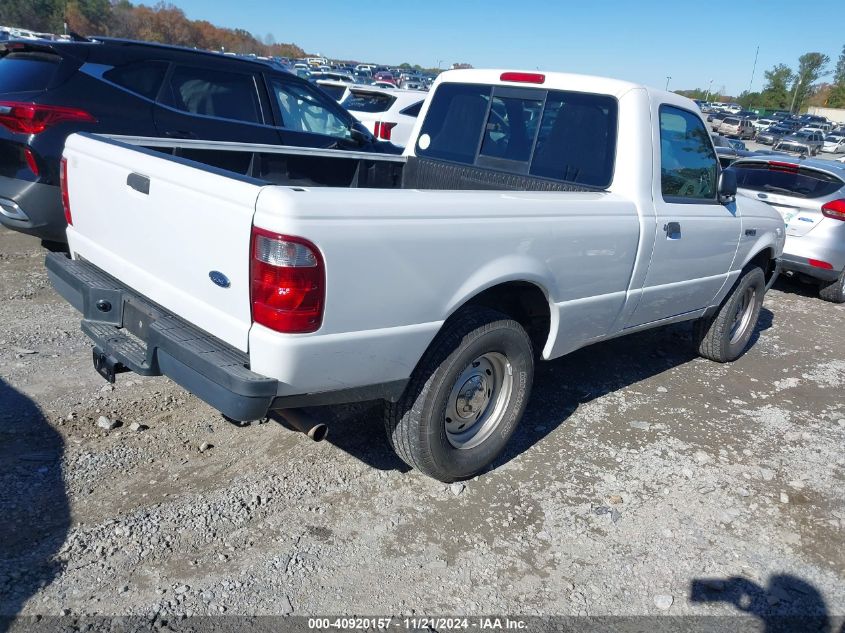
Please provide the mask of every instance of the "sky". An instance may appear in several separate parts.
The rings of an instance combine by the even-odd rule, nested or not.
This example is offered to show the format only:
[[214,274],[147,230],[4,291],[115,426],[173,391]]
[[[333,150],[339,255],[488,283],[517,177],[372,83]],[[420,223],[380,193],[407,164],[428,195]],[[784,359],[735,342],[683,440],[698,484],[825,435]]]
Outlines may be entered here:
[[[845,44],[845,31],[839,27],[845,14],[844,0],[813,0],[811,16],[802,17],[795,0],[740,0],[718,3],[684,0],[577,0],[426,0],[414,2],[403,0],[313,0],[293,2],[280,0],[170,0],[192,19],[205,19],[218,26],[245,29],[262,38],[271,33],[276,41],[296,43],[308,52],[334,58],[389,64],[407,63],[447,68],[454,62],[467,62],[478,68],[536,69],[602,75],[655,86],[673,89],[707,88],[712,79],[712,91],[736,96],[745,90],[759,91],[765,84],[763,72],[780,62],[797,69],[799,55],[809,51],[828,54],[831,72]],[[752,79],[756,47],[760,52]]]

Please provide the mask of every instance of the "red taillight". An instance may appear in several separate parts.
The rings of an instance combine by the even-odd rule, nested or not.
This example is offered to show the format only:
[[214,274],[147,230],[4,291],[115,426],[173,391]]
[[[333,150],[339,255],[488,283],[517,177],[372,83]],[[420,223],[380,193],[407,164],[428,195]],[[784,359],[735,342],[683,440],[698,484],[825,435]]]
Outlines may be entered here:
[[24,150],[24,154],[26,162],[28,166],[31,171],[35,176],[39,176],[40,172],[39,168],[34,155],[30,148],[26,147]]
[[506,72],[501,74],[500,79],[501,81],[505,81],[525,83],[543,84],[545,80],[545,75],[538,73],[512,72]]
[[79,109],[30,103],[11,102],[1,101],[0,106],[0,125],[4,126],[13,132],[32,135],[38,134],[53,125],[63,122],[71,121],[86,122],[96,122],[95,118],[87,112]]
[[251,300],[253,321],[276,331],[286,333],[303,333],[314,332],[321,326],[325,299],[325,267],[320,252],[312,243],[301,238],[281,235],[253,227],[251,245]]
[[845,221],[845,199],[839,199],[827,203],[822,206],[822,212],[825,217]]
[[808,262],[811,266],[823,269],[829,270],[833,270],[833,264],[820,260],[812,259],[808,259]]
[[61,197],[66,221],[68,225],[73,225],[68,190],[67,163],[67,159],[62,156],[60,163],[60,181]]
[[383,122],[378,121],[374,123],[374,136],[380,139],[390,141],[392,129],[397,125],[397,123]]

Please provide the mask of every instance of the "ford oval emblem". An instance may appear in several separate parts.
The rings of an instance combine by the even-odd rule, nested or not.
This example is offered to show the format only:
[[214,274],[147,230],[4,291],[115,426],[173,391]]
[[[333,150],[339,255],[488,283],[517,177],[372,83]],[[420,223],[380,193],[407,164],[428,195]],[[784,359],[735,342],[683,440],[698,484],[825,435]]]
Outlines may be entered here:
[[213,270],[209,272],[209,277],[214,284],[222,288],[228,288],[230,285],[230,280],[226,275],[221,272]]

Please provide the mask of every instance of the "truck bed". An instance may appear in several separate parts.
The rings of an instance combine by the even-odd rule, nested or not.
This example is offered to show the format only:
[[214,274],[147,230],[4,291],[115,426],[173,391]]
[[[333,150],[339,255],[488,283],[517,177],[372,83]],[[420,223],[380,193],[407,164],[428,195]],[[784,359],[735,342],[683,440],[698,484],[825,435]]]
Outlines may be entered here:
[[592,187],[448,162],[422,158],[327,149],[317,149],[288,146],[245,144],[217,141],[178,140],[161,138],[110,136],[111,140],[137,146],[252,178],[264,184],[310,187],[331,187],[401,189],[537,191],[596,191]]

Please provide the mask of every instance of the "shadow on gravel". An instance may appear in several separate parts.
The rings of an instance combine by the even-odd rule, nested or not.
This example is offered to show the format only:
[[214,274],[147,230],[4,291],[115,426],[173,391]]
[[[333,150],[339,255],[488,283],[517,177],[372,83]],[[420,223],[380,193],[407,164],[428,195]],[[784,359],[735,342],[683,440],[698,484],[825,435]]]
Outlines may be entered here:
[[396,470],[403,473],[410,471],[409,467],[397,456],[388,443],[382,421],[382,405],[380,401],[373,401],[346,405],[315,407],[307,410],[316,419],[327,424],[330,429],[325,441],[373,468],[384,471]]
[[836,633],[840,622],[840,618],[830,616],[821,593],[811,584],[788,573],[771,577],[765,588],[752,581],[742,577],[695,579],[691,582],[689,601],[693,603],[724,603],[733,605],[738,611],[758,617],[764,626],[761,633]]
[[[503,453],[490,467],[494,469],[515,458],[566,422],[580,405],[652,377],[698,358],[689,323],[681,323],[626,336],[586,347],[556,360],[537,364],[531,397],[523,420]],[[755,331],[750,340],[749,349],[757,342],[762,332],[772,327],[774,314],[763,306]]]
[[18,614],[27,600],[40,588],[50,583],[61,569],[53,559],[65,540],[70,524],[70,511],[62,473],[63,439],[49,424],[37,406],[27,397],[0,380],[0,633],[6,631],[10,623],[9,618]]

